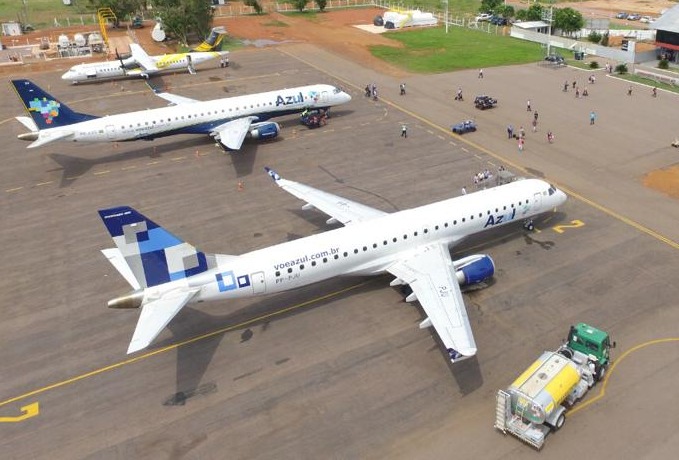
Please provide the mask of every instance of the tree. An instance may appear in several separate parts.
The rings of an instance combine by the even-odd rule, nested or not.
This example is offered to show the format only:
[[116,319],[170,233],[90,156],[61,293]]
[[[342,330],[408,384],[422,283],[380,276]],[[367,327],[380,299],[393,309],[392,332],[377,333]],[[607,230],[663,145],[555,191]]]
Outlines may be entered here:
[[526,16],[526,20],[531,21],[537,21],[542,20],[544,10],[542,5],[538,3],[533,3],[527,10]]
[[258,15],[262,13],[263,9],[258,0],[244,0],[245,5],[253,7],[253,8]]
[[305,8],[308,2],[308,0],[292,0],[292,5],[300,12],[302,12]]
[[481,7],[480,5],[479,11],[483,13],[490,12],[496,12],[496,9],[501,5],[503,5],[504,1],[505,0],[482,0],[481,3]]
[[581,13],[571,8],[564,8],[562,9],[555,9],[553,16],[553,27],[559,29],[568,34],[578,31],[584,26],[585,21]]
[[514,16],[515,14],[515,10],[513,6],[509,5],[500,5],[495,11],[496,14],[505,18],[510,18]]
[[203,0],[153,0],[154,11],[161,19],[165,31],[175,37],[182,43],[187,44],[189,35],[196,34],[201,37],[208,35],[212,24],[212,18],[214,12],[210,2]]
[[314,0],[320,11],[323,12],[325,9],[327,4],[327,0]]

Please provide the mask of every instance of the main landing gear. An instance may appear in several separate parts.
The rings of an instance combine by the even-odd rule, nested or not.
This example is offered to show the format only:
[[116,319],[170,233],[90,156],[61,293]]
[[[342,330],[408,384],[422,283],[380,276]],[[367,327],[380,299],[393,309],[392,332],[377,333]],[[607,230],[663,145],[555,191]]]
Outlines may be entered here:
[[535,229],[534,224],[532,219],[527,219],[529,220],[524,221],[523,228],[528,231],[532,232]]

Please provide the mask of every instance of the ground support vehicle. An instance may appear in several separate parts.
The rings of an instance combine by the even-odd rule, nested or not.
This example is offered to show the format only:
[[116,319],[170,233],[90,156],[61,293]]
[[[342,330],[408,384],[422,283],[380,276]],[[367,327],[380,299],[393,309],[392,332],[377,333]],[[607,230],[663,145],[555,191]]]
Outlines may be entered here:
[[594,384],[602,379],[610,363],[609,351],[616,343],[611,344],[609,334],[582,322],[570,329],[567,342],[555,351],[546,351],[505,390],[499,390],[496,397],[496,414],[495,427],[505,434],[508,432],[536,448],[541,449],[548,433],[559,429],[565,424],[566,406],[570,407],[583,397]]
[[491,97],[486,95],[480,95],[475,97],[474,104],[477,109],[483,110],[495,107],[497,104],[497,99]]
[[451,129],[454,133],[459,134],[463,134],[469,132],[473,132],[477,130],[476,123],[472,120],[465,120],[461,122],[452,126]]
[[300,117],[301,123],[311,129],[317,128],[326,124],[328,116],[327,112],[324,110],[313,109],[315,110],[307,110],[303,112]]

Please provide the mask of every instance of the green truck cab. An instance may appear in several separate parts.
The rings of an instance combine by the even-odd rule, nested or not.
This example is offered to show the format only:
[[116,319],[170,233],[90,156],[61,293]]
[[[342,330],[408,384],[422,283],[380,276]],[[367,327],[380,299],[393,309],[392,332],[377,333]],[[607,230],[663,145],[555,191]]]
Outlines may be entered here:
[[610,363],[610,349],[616,346],[615,342],[611,343],[609,334],[606,332],[585,323],[580,323],[570,328],[566,344],[569,349],[588,355],[595,364],[595,377],[598,382],[603,378]]

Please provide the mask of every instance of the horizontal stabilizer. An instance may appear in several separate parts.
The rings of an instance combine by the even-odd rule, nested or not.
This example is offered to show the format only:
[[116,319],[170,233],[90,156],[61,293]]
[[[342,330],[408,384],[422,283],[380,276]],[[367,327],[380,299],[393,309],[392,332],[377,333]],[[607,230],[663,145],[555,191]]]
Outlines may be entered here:
[[119,249],[115,248],[109,248],[101,251],[104,255],[130,285],[135,291],[141,289],[141,287]]
[[57,130],[41,130],[38,135],[38,139],[30,144],[29,144],[27,148],[35,148],[61,139],[65,139],[72,136],[75,132],[64,130],[61,131]]
[[200,289],[196,288],[188,291],[176,291],[168,293],[159,299],[148,302],[143,306],[135,331],[127,352],[129,354],[145,348],[154,340],[173,318],[190,300]]
[[39,129],[38,127],[32,119],[32,118],[24,116],[18,116],[14,118],[18,121],[28,129],[32,132],[36,132],[40,130]]

